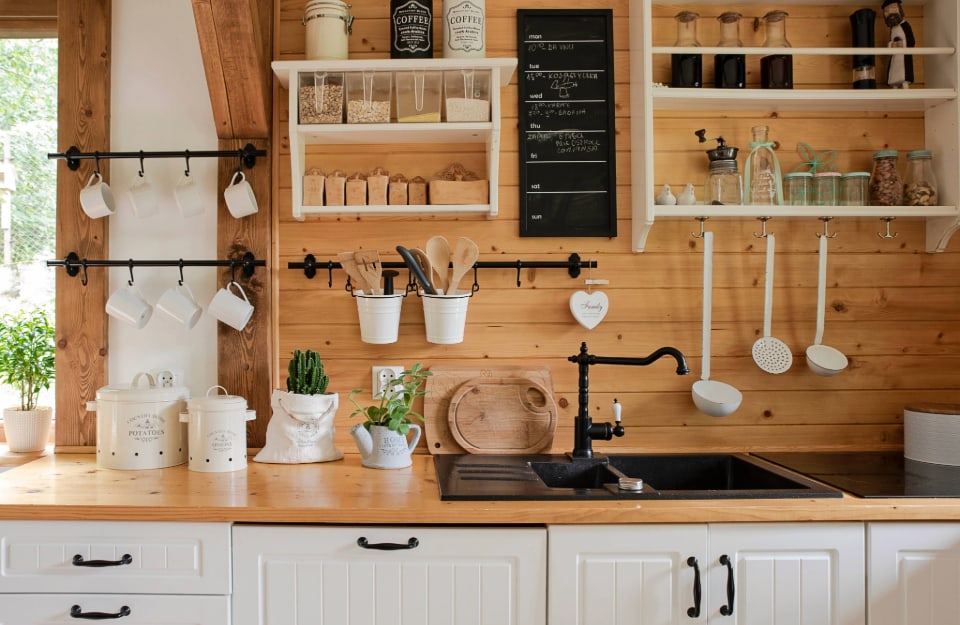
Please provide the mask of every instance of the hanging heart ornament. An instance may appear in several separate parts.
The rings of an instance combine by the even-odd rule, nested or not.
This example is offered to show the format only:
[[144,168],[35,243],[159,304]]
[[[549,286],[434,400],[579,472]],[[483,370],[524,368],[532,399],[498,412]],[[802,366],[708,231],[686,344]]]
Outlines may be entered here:
[[570,310],[576,320],[584,327],[591,330],[597,326],[604,318],[608,312],[609,304],[607,295],[603,291],[592,290],[590,293],[580,290],[573,293],[570,298]]

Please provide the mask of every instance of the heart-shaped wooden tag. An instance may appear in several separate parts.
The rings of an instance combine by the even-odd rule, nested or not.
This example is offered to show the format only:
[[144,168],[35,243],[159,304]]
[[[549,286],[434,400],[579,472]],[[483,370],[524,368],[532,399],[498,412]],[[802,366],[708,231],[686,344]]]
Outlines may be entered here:
[[589,293],[581,290],[572,294],[570,298],[570,310],[576,320],[583,326],[588,329],[593,329],[601,322],[608,312],[608,297],[603,291],[593,291]]

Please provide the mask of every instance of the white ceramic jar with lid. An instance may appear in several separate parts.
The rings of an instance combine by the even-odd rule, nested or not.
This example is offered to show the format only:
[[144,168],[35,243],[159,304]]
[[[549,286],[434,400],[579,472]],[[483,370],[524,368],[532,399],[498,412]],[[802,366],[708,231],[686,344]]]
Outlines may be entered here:
[[255,419],[255,411],[247,409],[247,403],[243,397],[226,394],[221,396],[217,391],[222,390],[227,393],[223,386],[212,386],[204,397],[190,399],[187,403],[187,412],[180,412],[179,421],[190,424],[188,433],[190,446],[189,469],[193,471],[208,472],[227,472],[245,469],[247,464],[246,422]]
[[443,0],[443,58],[485,58],[485,0]]
[[311,0],[306,3],[304,12],[303,23],[306,29],[305,46],[306,60],[340,60],[348,58],[348,37],[352,32],[353,17],[350,13],[351,5],[339,0]]

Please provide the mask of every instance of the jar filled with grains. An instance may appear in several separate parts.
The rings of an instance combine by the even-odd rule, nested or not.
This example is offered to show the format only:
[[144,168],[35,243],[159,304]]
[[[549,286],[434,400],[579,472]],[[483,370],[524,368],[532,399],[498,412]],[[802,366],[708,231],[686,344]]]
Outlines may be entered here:
[[820,206],[836,206],[838,203],[838,193],[840,176],[840,172],[830,171],[813,173],[813,190],[814,204]]
[[869,185],[869,197],[870,205],[877,206],[897,206],[901,204],[903,193],[903,186],[901,177],[897,169],[898,154],[896,150],[882,150],[874,153],[873,157],[874,163]]
[[867,205],[869,197],[869,184],[870,172],[849,172],[841,176],[840,183],[840,205],[845,206],[863,206]]
[[490,118],[491,71],[468,69],[459,70],[446,70],[444,75],[446,122],[487,122]]
[[364,71],[346,73],[347,115],[347,123],[389,123],[391,115],[392,91],[392,72],[386,71]]
[[908,206],[934,206],[938,205],[937,183],[932,165],[932,152],[927,150],[908,151],[907,158],[907,169],[904,187],[904,204]]
[[783,187],[784,203],[787,205],[802,206],[810,204],[812,194],[810,190],[812,182],[812,173],[808,172],[792,172],[783,175]]
[[344,88],[343,73],[323,72],[301,72],[298,77],[299,85],[299,124],[314,124],[343,123],[343,110]]

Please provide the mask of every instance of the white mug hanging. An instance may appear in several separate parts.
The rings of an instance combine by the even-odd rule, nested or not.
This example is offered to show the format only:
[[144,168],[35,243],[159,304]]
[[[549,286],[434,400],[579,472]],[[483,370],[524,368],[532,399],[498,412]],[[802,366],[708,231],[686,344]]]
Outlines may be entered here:
[[609,280],[587,278],[584,283],[589,287],[587,291],[578,290],[571,295],[569,304],[572,315],[581,325],[589,330],[593,329],[602,321],[608,312],[609,302],[607,295],[601,291],[593,291],[592,286],[599,284],[608,284]]

